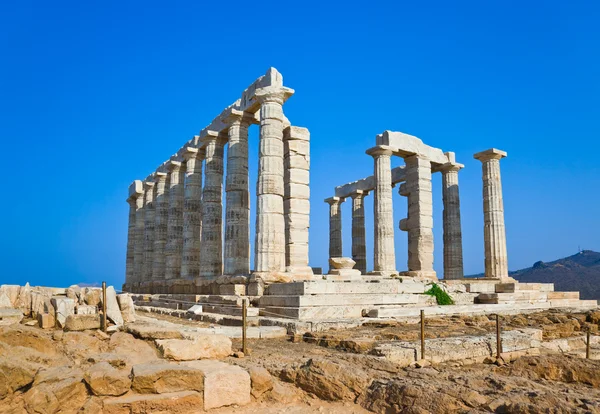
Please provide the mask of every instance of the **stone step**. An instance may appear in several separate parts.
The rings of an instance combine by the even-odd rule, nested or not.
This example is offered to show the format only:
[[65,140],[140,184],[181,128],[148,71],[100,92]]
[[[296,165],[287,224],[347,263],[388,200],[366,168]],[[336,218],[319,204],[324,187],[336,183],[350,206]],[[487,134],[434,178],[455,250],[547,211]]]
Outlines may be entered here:
[[358,306],[328,306],[306,307],[277,307],[273,306],[261,307],[259,314],[260,316],[269,317],[276,317],[291,318],[301,320],[309,320],[313,321],[318,320],[346,319],[353,318],[361,318],[363,314],[363,310],[365,306],[360,305]]
[[594,300],[589,300],[567,299],[554,299],[549,301],[551,308],[558,308],[563,307],[570,308],[591,309],[598,308],[598,301]]
[[562,299],[579,299],[580,297],[580,292],[576,291],[566,292],[561,292],[551,291],[553,292],[548,292],[548,298],[549,300]]
[[[203,312],[225,315],[236,316],[242,316],[242,308],[240,307],[223,306],[215,305],[203,305]],[[254,317],[259,316],[259,308],[251,307],[247,307],[247,317]]]
[[356,281],[329,281],[323,280],[286,283],[280,283],[269,285],[266,290],[265,295],[286,296],[306,295],[315,294],[327,294],[331,295],[340,294],[390,294],[413,293],[424,293],[426,289],[426,284],[422,282],[416,282],[406,281],[402,282],[398,279],[376,279],[372,282]]
[[548,300],[548,292],[532,291],[517,291],[512,293],[480,293],[476,298],[476,302],[480,304],[495,304],[510,303],[523,302],[527,303],[544,302]]
[[549,309],[550,303],[537,303],[535,304],[523,303],[518,305],[510,304],[486,304],[464,305],[435,306],[423,307],[382,307],[378,309],[373,309],[368,312],[368,317],[381,318],[412,318],[420,316],[420,310],[423,309],[426,316],[437,315],[474,314],[492,314],[496,313],[507,314],[517,314],[524,310],[532,310]]
[[550,283],[499,283],[495,285],[495,293],[514,293],[518,291],[531,291],[546,292],[550,292],[554,291],[554,284]]
[[[395,304],[415,304],[420,302],[419,297],[426,295],[410,294],[339,294],[335,295],[321,294],[323,295],[285,296],[277,296],[271,295],[262,297],[259,302],[261,307],[299,307],[322,306],[337,306],[368,305],[373,306]],[[431,297],[427,295],[426,299]]]

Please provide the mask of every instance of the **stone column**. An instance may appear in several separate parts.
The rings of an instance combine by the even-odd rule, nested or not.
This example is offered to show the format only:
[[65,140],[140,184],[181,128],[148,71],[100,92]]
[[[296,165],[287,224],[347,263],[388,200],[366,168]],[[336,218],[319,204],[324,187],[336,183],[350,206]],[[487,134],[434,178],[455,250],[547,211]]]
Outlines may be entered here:
[[357,263],[353,268],[359,270],[363,275],[367,273],[366,246],[365,216],[364,213],[364,198],[367,194],[367,192],[361,190],[357,190],[350,195],[352,199],[352,259]]
[[148,284],[152,279],[154,257],[153,253],[154,249],[155,217],[155,206],[154,202],[155,198],[155,181],[144,181],[144,188],[145,192],[144,197],[144,259],[142,283],[144,285],[144,289],[143,293],[149,293]]
[[244,112],[233,110],[226,121],[229,122],[227,159],[226,192],[225,237],[224,260],[224,275],[250,275],[250,254],[249,231],[250,224],[249,219],[250,215],[249,194],[248,163],[248,127],[253,116],[244,116]]
[[200,278],[209,279],[214,279],[223,274],[222,257],[222,202],[223,180],[223,166],[224,148],[225,140],[220,138],[217,133],[212,133],[205,138],[205,180],[202,198],[202,223],[200,261]]
[[264,88],[256,90],[256,96],[260,103],[260,132],[259,155],[259,167],[257,189],[257,206],[255,256],[255,273],[268,280],[268,274],[281,272],[285,271],[285,233],[284,210],[284,150],[283,139],[284,117],[282,106],[286,96],[285,91],[281,88]]
[[[136,244],[135,232],[136,224],[136,215],[138,195],[135,193],[128,197],[126,201],[129,205],[128,224],[127,244],[126,255],[126,267],[125,282],[123,285],[123,290],[131,292],[131,289],[135,278],[134,263],[134,252]],[[131,185],[135,185],[135,181],[134,183]]]
[[476,154],[473,156],[482,162],[483,182],[484,229],[485,263],[485,277],[504,279],[508,278],[508,267],[502,190],[499,160],[506,157],[507,153],[493,148]]
[[[132,292],[139,292],[139,285],[143,279],[144,249],[145,248],[144,233],[144,186],[142,182],[138,180],[134,181],[135,187],[135,199],[136,205],[134,237],[135,243],[134,249],[133,274],[133,287],[129,286]],[[131,186],[130,188],[130,195],[131,193]]]
[[[154,240],[154,249],[153,253],[154,261],[152,275],[153,282],[165,280],[166,263],[165,250],[167,238],[168,212],[168,193],[167,174],[162,172],[155,172],[156,191],[155,202],[155,217]],[[162,293],[160,292],[152,292],[155,293]]]
[[438,280],[433,267],[433,219],[431,173],[431,162],[416,155],[404,157],[406,164],[406,190],[408,194],[408,213],[406,222],[408,234],[408,270],[407,275]]
[[167,166],[169,173],[169,199],[168,220],[167,233],[166,256],[166,264],[165,279],[177,279],[181,277],[181,265],[183,245],[183,216],[184,190],[185,170],[181,168],[181,162],[175,161],[169,161]]
[[367,154],[374,158],[374,177],[375,181],[374,202],[374,270],[371,274],[388,276],[397,274],[395,262],[394,230],[393,217],[392,183],[391,172],[391,159],[392,151],[390,147],[381,145],[367,150]]
[[296,279],[307,278],[313,275],[312,269],[309,265],[309,238],[310,216],[310,190],[309,186],[310,152],[310,134],[308,129],[294,126],[290,126],[284,129],[284,184],[284,211],[286,252],[286,272],[292,273]]
[[343,257],[342,240],[342,219],[341,204],[345,199],[337,197],[332,197],[324,200],[330,205],[329,232],[329,258]]
[[464,278],[463,263],[462,238],[458,178],[458,171],[464,166],[461,164],[449,163],[441,167],[442,179],[443,207],[443,232],[444,254],[444,280],[460,279]]
[[200,246],[202,206],[201,203],[202,179],[202,161],[204,157],[204,150],[188,147],[184,155],[186,170],[184,203],[183,224],[183,247],[181,271],[181,278],[191,280],[193,280],[199,276],[200,256]]

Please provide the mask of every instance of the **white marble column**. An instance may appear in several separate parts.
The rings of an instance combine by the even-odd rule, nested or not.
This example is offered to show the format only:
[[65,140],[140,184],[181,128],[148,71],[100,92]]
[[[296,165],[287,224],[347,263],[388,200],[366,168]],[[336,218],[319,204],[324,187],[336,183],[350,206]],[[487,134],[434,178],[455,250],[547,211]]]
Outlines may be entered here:
[[248,166],[248,127],[253,115],[245,115],[240,111],[233,110],[226,122],[229,124],[228,135],[226,190],[225,238],[224,257],[224,275],[250,275],[250,244],[249,240],[250,216]]
[[404,157],[406,164],[406,190],[408,194],[408,213],[406,221],[408,234],[408,270],[407,275],[425,278],[437,279],[436,273],[433,268],[433,219],[431,173],[431,162],[416,155]]
[[222,224],[223,172],[224,150],[225,140],[220,137],[215,132],[205,138],[206,143],[205,150],[205,179],[202,197],[202,224],[200,258],[200,279],[214,279],[223,274],[222,257],[222,234],[223,228]]
[[137,194],[134,194],[126,199],[129,205],[128,226],[126,256],[126,267],[125,282],[122,289],[130,292],[134,281],[134,253],[136,242],[135,233],[137,202]]
[[335,197],[325,199],[325,202],[329,204],[330,208],[329,221],[329,258],[343,257],[342,240],[342,218],[341,203],[345,201],[343,198]]
[[462,238],[461,223],[458,172],[463,166],[462,164],[451,163],[441,166],[442,180],[443,206],[443,232],[444,254],[444,280],[462,279],[464,277],[463,264]]
[[285,91],[281,88],[265,88],[256,90],[256,96],[260,103],[260,124],[259,165],[257,189],[257,206],[255,256],[255,273],[267,279],[269,273],[276,273],[285,271],[285,233],[284,210],[284,148],[283,139],[284,117],[282,106],[286,97]]
[[393,209],[391,167],[391,159],[392,151],[389,146],[380,145],[367,150],[367,154],[371,155],[374,159],[374,176],[375,182],[374,201],[374,270],[371,274],[388,276],[397,274],[395,260]]
[[508,270],[506,240],[502,189],[500,171],[500,159],[506,157],[506,152],[494,148],[475,154],[474,158],[482,161],[483,183],[484,228],[485,264],[485,277],[504,279],[508,278]]
[[166,264],[165,277],[167,280],[172,279],[177,279],[181,277],[181,259],[183,247],[183,215],[184,193],[185,169],[183,169],[180,161],[169,161],[167,166],[169,177],[169,199],[168,220],[167,233],[166,256]]
[[154,238],[154,248],[153,255],[154,261],[152,275],[153,282],[165,280],[165,269],[166,261],[165,250],[167,238],[168,212],[168,191],[167,174],[162,172],[155,172],[156,191],[155,200],[155,215]]
[[184,155],[186,171],[184,198],[183,229],[183,246],[181,272],[181,278],[190,280],[194,280],[199,276],[200,256],[201,220],[202,212],[201,198],[202,186],[202,162],[204,158],[204,150],[188,147]]
[[363,275],[367,273],[366,246],[366,233],[365,226],[364,203],[364,198],[367,194],[365,191],[357,190],[350,195],[352,199],[352,258],[356,263],[354,269],[360,270]]
[[[147,180],[144,183],[144,188],[145,192],[144,197],[144,259],[142,283],[147,290],[147,284],[152,280],[152,278],[154,259],[154,244],[155,222],[155,206],[154,202],[155,198],[155,182]],[[148,291],[144,291],[143,293],[149,293]]]
[[135,188],[135,213],[134,236],[135,243],[134,247],[133,274],[132,285],[130,288],[132,292],[137,292],[139,288],[139,285],[143,279],[144,250],[145,246],[144,237],[144,186],[142,181],[137,180],[134,182]]

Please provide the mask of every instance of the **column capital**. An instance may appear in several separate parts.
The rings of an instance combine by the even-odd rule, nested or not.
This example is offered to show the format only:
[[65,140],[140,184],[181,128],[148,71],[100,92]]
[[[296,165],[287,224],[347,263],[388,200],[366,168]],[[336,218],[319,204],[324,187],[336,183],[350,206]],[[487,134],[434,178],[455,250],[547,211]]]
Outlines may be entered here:
[[278,103],[282,105],[288,98],[292,96],[295,91],[290,88],[278,86],[269,86],[261,88],[255,90],[255,96],[261,104],[269,102],[273,102]]
[[151,189],[155,186],[155,182],[153,181],[144,181],[144,187],[146,190]]
[[507,152],[494,148],[492,148],[487,150],[474,154],[474,158],[483,162],[493,159],[499,160],[507,156]]
[[143,188],[143,184],[141,180],[134,180],[129,187],[128,192],[128,197],[126,201],[129,202],[130,200],[132,201],[144,194]]
[[458,163],[449,163],[451,162],[439,166],[434,170],[442,172],[442,174],[444,174],[450,172],[457,172],[465,167],[463,166],[465,165]]
[[166,181],[167,173],[157,171],[155,174],[155,183],[164,182]]
[[325,199],[324,201],[330,205],[340,204],[345,201],[345,198],[337,197],[336,196]]
[[374,157],[383,156],[391,156],[393,153],[392,147],[385,145],[380,145],[367,149],[365,153]]
[[185,147],[182,152],[182,157],[186,163],[189,159],[196,158],[197,158],[199,152],[198,148],[190,147]]
[[222,118],[221,117],[222,122],[230,126],[238,123],[248,127],[251,124],[256,124],[260,122],[256,117],[254,113],[239,110],[233,108],[229,108]]
[[356,190],[352,191],[349,195],[352,199],[359,198],[363,198],[369,194],[369,191],[356,189],[358,190]]
[[166,164],[167,171],[172,172],[177,172],[181,167],[182,163],[178,161],[173,160],[169,160]]

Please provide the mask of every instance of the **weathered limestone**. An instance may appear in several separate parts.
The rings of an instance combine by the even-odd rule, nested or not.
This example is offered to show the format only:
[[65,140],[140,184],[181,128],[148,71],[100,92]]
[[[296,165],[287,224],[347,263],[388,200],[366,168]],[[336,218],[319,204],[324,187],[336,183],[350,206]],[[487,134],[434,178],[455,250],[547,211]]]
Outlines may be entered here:
[[395,267],[394,232],[393,219],[392,186],[391,171],[391,158],[392,152],[391,148],[382,145],[368,149],[367,154],[374,158],[374,174],[376,185],[374,192],[374,216],[375,220],[374,251],[374,270],[372,274],[388,276],[397,274]]
[[361,190],[357,190],[351,194],[352,202],[352,257],[356,264],[354,268],[358,270],[363,274],[366,274],[367,270],[366,249],[366,235],[365,226],[364,203],[364,198],[367,194],[367,192]]
[[144,188],[145,192],[144,197],[144,256],[142,279],[141,283],[148,283],[152,278],[154,256],[155,218],[155,208],[154,204],[155,194],[155,183],[148,180],[144,182]]
[[254,116],[233,109],[227,120],[229,122],[228,137],[226,190],[226,212],[224,260],[224,275],[250,275],[250,248],[249,239],[250,223],[249,219],[250,214],[248,170],[248,127]]
[[295,275],[312,275],[313,271],[309,264],[309,246],[308,242],[310,222],[310,195],[309,180],[310,158],[310,134],[307,129],[294,126],[290,126],[284,129],[284,186],[285,254],[286,271]]
[[167,241],[165,250],[166,258],[165,279],[170,279],[179,278],[181,273],[181,265],[183,246],[183,215],[185,169],[183,169],[180,161],[169,161],[167,168],[169,172],[169,203],[167,233]]
[[405,158],[406,166],[406,190],[408,194],[408,214],[406,222],[408,234],[408,270],[407,275],[433,279],[437,279],[433,266],[433,214],[431,180],[431,164],[429,160],[419,158],[416,154]]
[[259,173],[257,187],[257,208],[255,254],[255,271],[257,275],[268,278],[268,274],[281,272],[285,270],[285,232],[284,209],[284,150],[283,139],[284,117],[282,105],[291,94],[285,87],[267,87],[256,90],[255,94],[260,104]]
[[504,214],[500,168],[499,160],[507,156],[506,152],[494,148],[475,154],[474,157],[482,162],[483,182],[484,229],[485,263],[485,278],[508,278],[508,270]]
[[200,240],[202,220],[202,207],[201,203],[202,181],[202,163],[205,154],[204,150],[200,150],[191,147],[187,147],[183,155],[186,165],[186,172],[184,198],[183,229],[183,245],[181,271],[181,278],[192,280],[199,276],[200,260]]
[[143,195],[142,184],[140,180],[135,180],[131,185],[129,189],[130,194],[127,200],[129,207],[129,216],[127,242],[126,263],[126,278],[125,285],[129,290],[132,284],[139,278],[139,266],[136,273],[135,261],[136,247],[140,245],[137,239],[138,235],[137,228],[137,215],[142,213],[139,212],[143,205]]
[[201,235],[202,245],[200,252],[200,278],[205,279],[214,279],[222,274],[223,269],[222,262],[222,202],[224,145],[225,141],[215,133],[206,136],[205,180],[202,198],[202,231]]
[[153,261],[152,280],[157,281],[164,280],[166,267],[165,252],[167,237],[168,211],[168,193],[167,174],[162,172],[155,172],[156,193],[155,198],[155,215],[154,238]]
[[329,234],[329,258],[343,257],[342,240],[342,220],[341,203],[346,200],[336,197],[332,197],[324,200],[330,205]]
[[145,213],[144,209],[145,195],[144,185],[140,180],[139,185],[140,194],[136,198],[136,209],[135,222],[134,239],[135,243],[134,248],[134,262],[133,285],[137,288],[142,281],[144,277],[145,235],[144,236]]
[[[462,239],[459,192],[458,181],[458,171],[465,166],[453,162],[452,163],[444,164],[441,169],[442,176],[443,210],[443,235],[444,257],[444,279],[448,280],[455,279],[461,279],[464,277],[463,264]],[[454,159],[454,153],[446,153],[450,158]]]

